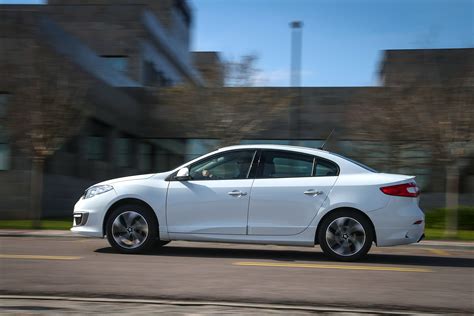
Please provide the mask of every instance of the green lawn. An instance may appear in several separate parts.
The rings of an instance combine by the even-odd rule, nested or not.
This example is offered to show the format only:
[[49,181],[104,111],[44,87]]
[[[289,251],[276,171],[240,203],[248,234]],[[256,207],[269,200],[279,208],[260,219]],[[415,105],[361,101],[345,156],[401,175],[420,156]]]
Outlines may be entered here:
[[[70,219],[46,219],[41,221],[41,229],[52,230],[69,230],[72,226],[72,218]],[[31,220],[0,220],[0,229],[32,229],[33,227]]]
[[[432,228],[425,228],[425,238],[428,240],[444,240],[448,239],[444,236],[444,229]],[[458,235],[453,238],[449,238],[453,240],[474,241],[474,231],[472,230],[458,230]]]

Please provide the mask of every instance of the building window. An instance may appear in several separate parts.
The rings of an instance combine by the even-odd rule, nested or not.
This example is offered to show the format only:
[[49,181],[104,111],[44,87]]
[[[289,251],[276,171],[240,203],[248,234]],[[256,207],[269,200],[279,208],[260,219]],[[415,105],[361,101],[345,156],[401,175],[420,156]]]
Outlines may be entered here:
[[4,143],[0,143],[0,170],[7,170],[9,169],[10,157],[10,150],[9,145]]
[[4,123],[6,117],[7,107],[7,103],[9,94],[4,93],[0,93],[0,170],[8,170],[10,166],[9,164],[10,160],[10,147],[7,140],[6,129]]
[[139,147],[139,162],[138,160],[139,165],[139,169],[143,171],[149,171],[152,169],[153,149],[152,145],[147,143],[141,143]]
[[116,70],[124,73],[127,71],[128,63],[128,58],[129,57],[125,56],[104,55],[103,54],[102,58],[108,66],[109,66]]
[[116,146],[117,162],[117,166],[122,167],[129,167],[131,166],[132,140],[129,138],[121,137],[116,140]]
[[0,93],[0,119],[4,119],[6,116],[7,107],[7,103],[9,95],[9,94],[4,93]]
[[173,85],[173,81],[165,76],[163,72],[161,71],[157,71],[154,64],[152,62],[146,61],[145,61],[143,65],[143,81],[144,85],[151,86],[157,86],[164,87],[171,86]]
[[96,136],[89,136],[87,139],[87,149],[86,156],[88,160],[105,160],[105,150],[106,144],[105,139],[104,137]]

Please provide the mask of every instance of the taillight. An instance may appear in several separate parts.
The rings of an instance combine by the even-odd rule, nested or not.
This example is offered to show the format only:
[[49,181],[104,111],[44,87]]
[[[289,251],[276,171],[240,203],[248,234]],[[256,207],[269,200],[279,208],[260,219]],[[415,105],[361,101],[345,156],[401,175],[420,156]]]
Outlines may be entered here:
[[385,187],[381,187],[380,190],[384,193],[388,195],[398,196],[409,197],[415,197],[419,196],[420,192],[420,190],[415,183],[411,182],[413,183],[407,183],[390,186]]

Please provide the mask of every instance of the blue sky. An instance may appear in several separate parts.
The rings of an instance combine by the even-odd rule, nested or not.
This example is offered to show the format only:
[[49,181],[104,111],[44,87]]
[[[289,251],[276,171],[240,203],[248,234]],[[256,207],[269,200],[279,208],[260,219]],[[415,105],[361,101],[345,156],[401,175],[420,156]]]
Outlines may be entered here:
[[[382,50],[388,49],[439,48],[474,47],[474,0],[216,0],[188,0],[194,11],[192,42],[192,50],[223,52],[224,58],[233,59],[250,53],[259,55],[257,67],[262,70],[259,79],[261,85],[274,86],[289,86],[290,48],[290,35],[289,22],[295,20],[303,20],[302,86],[365,86],[377,84],[377,72]],[[0,3],[37,3],[41,1],[0,0]]]
[[258,66],[263,71],[262,78],[263,84],[282,86],[289,85],[290,46],[290,31],[288,23],[293,20],[303,20],[302,86],[361,86],[377,84],[377,72],[382,50],[391,49],[474,47],[473,17],[474,13],[474,0],[264,0],[191,0],[191,4],[195,11],[195,17],[193,46],[194,50],[213,50],[222,51],[227,58],[236,58],[243,54],[256,53],[260,58]]

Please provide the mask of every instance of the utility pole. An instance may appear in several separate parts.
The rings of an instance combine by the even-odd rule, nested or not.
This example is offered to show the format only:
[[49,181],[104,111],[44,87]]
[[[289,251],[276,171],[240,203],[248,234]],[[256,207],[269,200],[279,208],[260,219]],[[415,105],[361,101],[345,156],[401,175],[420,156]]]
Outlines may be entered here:
[[299,126],[298,122],[299,118],[298,111],[299,106],[302,101],[301,89],[299,88],[301,85],[301,65],[302,43],[302,33],[303,21],[294,21],[290,23],[291,33],[291,71],[290,86],[298,89],[297,98],[290,104],[289,113],[289,134],[290,144],[295,144],[295,140],[299,137]]

